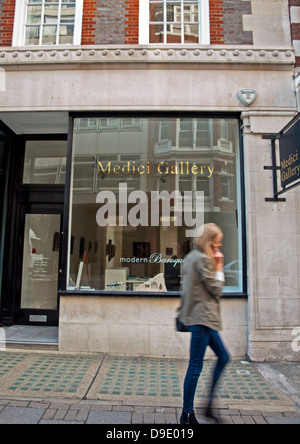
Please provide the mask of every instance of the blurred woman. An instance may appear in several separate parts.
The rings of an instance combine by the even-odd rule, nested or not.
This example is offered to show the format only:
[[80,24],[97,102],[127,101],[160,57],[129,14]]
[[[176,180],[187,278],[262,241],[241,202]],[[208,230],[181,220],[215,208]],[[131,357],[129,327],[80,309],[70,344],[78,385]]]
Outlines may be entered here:
[[198,380],[202,370],[205,353],[209,345],[218,358],[213,374],[205,416],[218,420],[212,413],[212,403],[216,385],[226,365],[229,361],[229,355],[220,337],[218,331],[222,330],[222,325],[220,307],[220,300],[224,283],[224,257],[220,250],[223,238],[223,233],[217,225],[209,223],[200,228],[194,243],[194,248],[185,258],[183,266],[183,274],[182,297],[179,319],[191,333],[190,358],[184,384],[183,409],[180,420],[180,424],[198,424],[194,411],[194,398]]

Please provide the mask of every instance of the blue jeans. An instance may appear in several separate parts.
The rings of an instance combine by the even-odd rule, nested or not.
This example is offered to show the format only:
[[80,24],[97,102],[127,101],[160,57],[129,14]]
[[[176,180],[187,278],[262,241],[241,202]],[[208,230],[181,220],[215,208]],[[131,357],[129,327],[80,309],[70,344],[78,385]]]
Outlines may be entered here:
[[210,401],[212,401],[216,385],[221,375],[223,370],[230,359],[230,357],[217,331],[205,326],[199,325],[188,326],[188,330],[192,333],[190,349],[190,360],[184,383],[183,412],[190,414],[194,412],[194,397],[199,377],[203,368],[204,356],[208,345],[210,346],[218,358],[213,374],[212,382],[209,394]]

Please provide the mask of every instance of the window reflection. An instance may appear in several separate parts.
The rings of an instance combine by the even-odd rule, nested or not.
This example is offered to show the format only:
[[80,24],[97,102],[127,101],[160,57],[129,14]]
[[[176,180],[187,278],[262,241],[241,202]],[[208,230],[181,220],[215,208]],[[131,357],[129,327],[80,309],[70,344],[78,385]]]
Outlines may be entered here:
[[26,36],[25,45],[41,45],[45,44],[49,45],[62,44],[73,44],[76,6],[76,0],[57,0],[53,1],[47,0],[27,0]]
[[201,0],[185,0],[173,1],[165,0],[160,2],[152,1],[149,2],[149,43],[200,43],[200,8]]
[[23,184],[38,184],[61,185],[65,184],[66,163],[67,141],[47,141],[36,140],[34,141],[26,141],[23,175]]
[[58,269],[59,257],[60,215],[54,214],[27,214],[25,222],[23,260],[21,298],[21,308],[40,309],[50,309],[55,310],[57,306]]
[[[191,227],[200,219],[199,214],[202,210],[203,222],[214,222],[221,226],[224,232],[224,244],[225,265],[235,263],[236,269],[233,274],[232,265],[228,265],[228,278],[226,291],[242,291],[242,279],[239,168],[239,138],[238,121],[234,119],[183,118],[78,118],[74,120],[70,219],[71,227],[69,246],[69,288],[93,288],[97,290],[121,291],[180,291],[181,267],[185,257],[192,247]],[[198,206],[197,196],[201,192],[203,196],[202,207]]]

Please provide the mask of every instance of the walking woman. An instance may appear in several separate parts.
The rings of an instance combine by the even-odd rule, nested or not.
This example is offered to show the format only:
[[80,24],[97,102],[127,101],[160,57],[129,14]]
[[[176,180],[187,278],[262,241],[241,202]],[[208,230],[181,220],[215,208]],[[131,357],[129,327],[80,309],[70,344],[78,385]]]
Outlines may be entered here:
[[183,410],[180,420],[180,424],[198,424],[194,411],[194,398],[198,380],[202,370],[205,352],[209,345],[218,358],[214,369],[206,412],[206,416],[218,420],[212,414],[212,404],[215,388],[223,370],[229,361],[229,355],[218,333],[222,328],[220,308],[220,300],[224,283],[224,273],[223,269],[224,257],[220,250],[222,244],[223,234],[220,228],[214,224],[205,224],[199,231],[194,243],[194,248],[185,258],[183,269],[182,299],[179,318],[191,333],[190,357],[189,364],[184,383]]

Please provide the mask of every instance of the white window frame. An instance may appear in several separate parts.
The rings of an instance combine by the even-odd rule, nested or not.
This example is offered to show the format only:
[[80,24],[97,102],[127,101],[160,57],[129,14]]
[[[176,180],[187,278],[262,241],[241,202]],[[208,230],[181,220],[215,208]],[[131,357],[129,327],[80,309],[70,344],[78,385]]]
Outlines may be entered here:
[[[199,41],[198,45],[206,45],[210,44],[210,34],[209,11],[209,0],[199,0],[200,29]],[[150,20],[149,9],[149,0],[140,0],[139,19],[139,44],[143,45],[150,44],[149,39],[149,24]],[[195,43],[188,43],[188,45],[195,45]],[[153,43],[153,45],[157,45],[157,43]],[[157,1],[163,1],[159,0]]]
[[[16,0],[15,7],[15,13],[13,35],[13,46],[16,47],[29,46],[27,47],[37,46],[41,45],[25,45],[26,26],[27,4],[27,0]],[[83,6],[83,0],[76,0],[75,21],[74,28],[73,45],[81,45],[82,24]],[[63,44],[61,45],[50,45],[53,46],[63,46],[68,44]],[[46,44],[41,46],[47,46]]]

